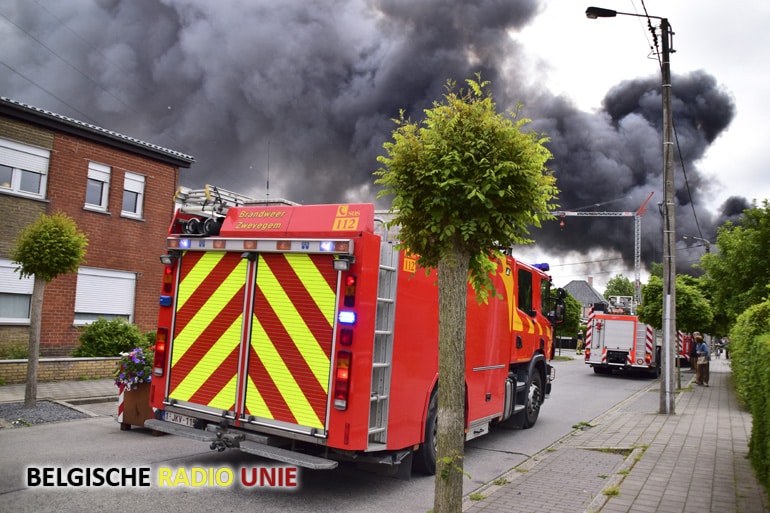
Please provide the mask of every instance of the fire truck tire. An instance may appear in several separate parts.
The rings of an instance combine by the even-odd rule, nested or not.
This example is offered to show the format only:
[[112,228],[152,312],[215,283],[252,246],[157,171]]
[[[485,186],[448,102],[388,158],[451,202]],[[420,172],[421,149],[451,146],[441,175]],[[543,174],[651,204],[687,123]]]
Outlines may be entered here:
[[525,429],[531,428],[536,423],[543,400],[544,395],[542,378],[540,372],[534,370],[527,395],[524,413],[523,425],[521,426]]
[[436,470],[437,448],[437,429],[438,392],[434,390],[431,396],[428,409],[426,416],[424,442],[418,450],[413,454],[413,468],[415,472],[427,475],[434,475]]
[[661,350],[659,346],[656,350],[656,357],[655,364],[651,370],[650,369],[650,374],[652,378],[656,378],[660,377],[661,373]]

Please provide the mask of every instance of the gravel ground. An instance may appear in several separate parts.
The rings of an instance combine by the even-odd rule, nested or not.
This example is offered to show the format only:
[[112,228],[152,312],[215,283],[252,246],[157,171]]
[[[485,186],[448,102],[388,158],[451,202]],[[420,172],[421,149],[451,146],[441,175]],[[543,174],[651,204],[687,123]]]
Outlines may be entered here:
[[11,425],[15,427],[23,427],[43,423],[88,418],[87,414],[81,412],[60,404],[48,401],[37,401],[35,407],[30,409],[24,408],[24,402],[12,403],[6,403],[0,404],[0,420],[5,420],[2,424]]

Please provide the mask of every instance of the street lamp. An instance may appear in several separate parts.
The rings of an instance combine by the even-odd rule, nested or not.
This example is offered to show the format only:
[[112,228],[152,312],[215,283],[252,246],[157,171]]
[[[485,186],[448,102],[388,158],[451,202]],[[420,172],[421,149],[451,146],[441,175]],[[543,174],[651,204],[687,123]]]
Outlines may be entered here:
[[710,241],[704,238],[693,236],[688,235],[684,235],[682,238],[685,240],[696,240],[704,243],[706,250],[705,248],[706,253],[710,253],[710,249],[711,243]]
[[674,145],[673,138],[673,121],[671,97],[670,58],[670,42],[671,30],[667,18],[622,12],[596,7],[587,7],[586,16],[590,19],[613,17],[620,15],[658,19],[660,24],[662,46],[661,65],[663,125],[663,182],[664,202],[662,208],[664,220],[663,233],[663,258],[664,262],[663,289],[663,309],[664,350],[663,365],[664,377],[661,389],[660,402],[660,413],[675,414],[675,395],[672,388],[675,373],[674,368],[676,340],[676,292],[675,285],[676,279],[675,230],[673,154]]

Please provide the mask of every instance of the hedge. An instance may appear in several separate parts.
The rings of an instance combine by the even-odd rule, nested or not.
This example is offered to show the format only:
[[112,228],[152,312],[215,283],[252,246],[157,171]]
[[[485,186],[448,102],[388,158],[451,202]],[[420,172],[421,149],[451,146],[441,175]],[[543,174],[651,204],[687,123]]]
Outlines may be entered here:
[[749,444],[749,457],[760,481],[766,489],[770,489],[770,398],[770,344],[770,300],[751,307],[738,317],[736,324],[730,333],[730,354],[732,362],[732,372],[738,398],[747,408],[752,416],[752,433]]

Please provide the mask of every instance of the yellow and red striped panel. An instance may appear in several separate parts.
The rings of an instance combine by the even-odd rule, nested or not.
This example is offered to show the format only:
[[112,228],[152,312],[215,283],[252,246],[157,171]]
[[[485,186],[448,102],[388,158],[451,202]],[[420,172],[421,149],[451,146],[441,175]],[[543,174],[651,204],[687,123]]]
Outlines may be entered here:
[[235,406],[238,353],[242,327],[247,262],[236,253],[214,252],[186,252],[180,261],[181,276],[177,294],[177,309],[170,378],[170,398],[199,404],[222,410],[233,410]]
[[246,398],[247,413],[258,417],[322,429],[326,415],[332,339],[336,304],[337,273],[333,269],[330,255],[284,254],[261,254],[258,259],[256,282]]

